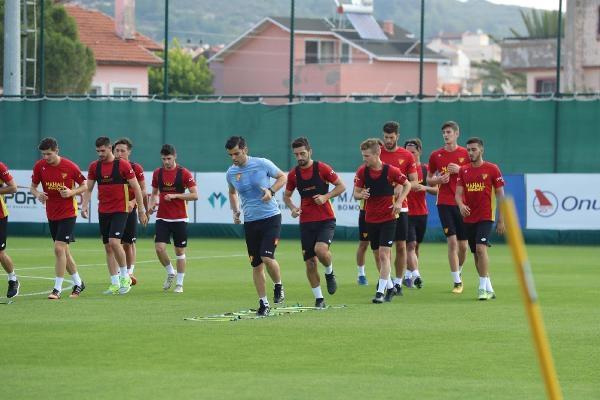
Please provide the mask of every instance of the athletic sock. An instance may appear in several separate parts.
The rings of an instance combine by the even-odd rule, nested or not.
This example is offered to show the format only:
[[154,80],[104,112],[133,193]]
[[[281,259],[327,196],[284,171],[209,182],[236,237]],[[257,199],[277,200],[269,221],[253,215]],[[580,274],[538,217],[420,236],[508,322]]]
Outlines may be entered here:
[[412,279],[413,274],[412,271],[408,270],[406,270],[404,276],[405,279]]
[[120,282],[119,281],[120,275],[118,274],[116,275],[111,275],[111,285],[119,285]]
[[323,298],[322,290],[321,289],[320,285],[315,288],[312,288],[313,296],[314,294],[315,299]]
[[15,281],[17,280],[16,273],[14,272],[12,272],[8,274],[8,281]]
[[462,281],[460,276],[460,272],[451,272],[451,274],[453,278],[454,283],[461,283]]
[[176,274],[175,273],[175,271],[171,263],[170,263],[166,266],[165,267],[167,274],[172,275]]
[[384,293],[387,286],[388,279],[382,279],[380,278],[378,282],[378,287],[377,292],[382,293]]
[[393,279],[393,285],[400,284],[401,284],[402,280],[400,277],[396,277],[394,278]]
[[54,289],[58,290],[59,292],[62,291],[62,284],[64,280],[64,278],[62,277],[55,277],[55,280]]
[[494,291],[492,285],[491,286],[491,281],[489,277],[486,277],[486,291],[491,292],[493,292]]
[[258,299],[262,300],[264,305],[269,306],[269,302],[267,297],[265,296],[266,297],[262,297]]
[[71,275],[73,281],[76,286],[81,286],[82,281],[81,280],[80,276],[79,276],[78,272],[75,272],[75,273]]
[[325,268],[325,274],[328,274],[329,275],[333,273],[333,264],[330,265],[326,267]]
[[364,265],[356,267],[358,268],[358,276],[365,276],[365,266]]
[[127,271],[127,267],[125,266],[121,266],[123,267],[119,267],[120,275],[121,278],[127,278],[129,276]]
[[128,273],[131,275],[133,275],[135,266],[134,264],[130,264],[132,265],[128,266]]
[[276,282],[274,282],[274,285],[282,285],[281,279],[280,281]]
[[482,290],[486,290],[486,284],[487,278],[485,277],[479,277],[479,289]]
[[182,287],[184,278],[185,273],[177,273],[176,280],[176,285],[181,285]]
[[412,271],[412,276],[415,278],[420,277],[420,273],[418,269],[416,269]]
[[391,278],[391,276],[388,276],[386,288],[388,289],[392,289],[394,287],[394,283]]

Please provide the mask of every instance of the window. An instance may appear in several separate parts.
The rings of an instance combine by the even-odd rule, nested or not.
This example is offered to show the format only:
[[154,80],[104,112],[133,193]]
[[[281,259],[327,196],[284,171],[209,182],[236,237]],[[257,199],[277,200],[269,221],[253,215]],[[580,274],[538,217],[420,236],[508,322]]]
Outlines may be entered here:
[[102,87],[98,85],[94,85],[89,89],[88,94],[93,96],[102,95]]
[[115,87],[114,89],[113,87],[113,95],[118,96],[133,96],[137,95],[137,90],[138,89],[134,88]]
[[597,20],[597,40],[600,41],[600,6],[598,7]]
[[351,60],[351,50],[349,44],[345,43],[341,43],[340,58],[340,63],[345,64],[349,64]]
[[554,93],[556,90],[556,79],[554,78],[540,78],[535,80],[535,93]]
[[305,43],[305,64],[326,64],[333,63],[337,62],[338,56],[336,49],[336,41],[308,40]]
[[315,64],[319,63],[319,59],[318,50],[319,42],[317,41],[305,41],[305,64]]
[[321,41],[320,45],[319,64],[331,63],[335,63],[335,53],[334,46],[335,42],[331,41]]

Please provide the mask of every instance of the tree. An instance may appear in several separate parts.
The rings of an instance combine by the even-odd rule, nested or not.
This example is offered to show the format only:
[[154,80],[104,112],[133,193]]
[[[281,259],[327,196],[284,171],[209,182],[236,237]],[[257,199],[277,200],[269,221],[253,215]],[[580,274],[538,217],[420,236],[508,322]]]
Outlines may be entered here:
[[473,63],[473,67],[479,69],[479,75],[482,81],[483,90],[484,94],[509,94],[512,92],[520,92],[522,93],[526,91],[526,78],[524,74],[520,73],[509,73],[503,70],[499,62],[497,61],[485,61],[485,60],[480,63]]
[[[556,38],[558,34],[558,10],[548,10],[532,9],[529,13],[520,10],[521,17],[527,31],[527,37],[520,34],[515,30],[511,28],[509,29],[516,38],[533,38],[537,39],[548,38]],[[564,18],[561,21],[561,32],[564,32]]]
[[[94,75],[96,66],[93,52],[79,41],[75,20],[67,14],[63,6],[55,3],[51,0],[45,0],[45,34],[44,38],[45,42],[45,93],[52,94],[81,94],[88,91]],[[4,49],[4,0],[0,0],[0,48]],[[3,73],[3,51],[0,55],[0,77]],[[42,61],[38,59],[38,63]]]
[[[168,79],[169,91],[169,95],[192,95],[213,94],[213,89],[212,84],[213,76],[204,57],[198,57],[198,61],[194,61],[191,55],[185,52],[177,40],[173,40],[173,45],[169,50],[169,75]],[[149,70],[149,90],[151,94],[163,94],[163,67],[156,68],[152,67]],[[164,59],[164,53],[160,51],[157,55]]]

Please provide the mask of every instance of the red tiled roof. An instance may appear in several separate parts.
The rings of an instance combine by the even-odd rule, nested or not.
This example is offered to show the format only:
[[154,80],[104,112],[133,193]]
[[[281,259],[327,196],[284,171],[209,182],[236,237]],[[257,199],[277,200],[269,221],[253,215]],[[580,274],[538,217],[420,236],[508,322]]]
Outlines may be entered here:
[[76,5],[66,4],[65,9],[70,16],[74,18],[77,23],[80,41],[93,51],[97,64],[110,65],[146,65],[159,66],[163,64],[163,60],[152,53],[152,51],[162,50],[162,46],[147,37],[136,32],[136,39],[126,40],[122,39],[116,34],[114,19],[98,11],[89,10]]

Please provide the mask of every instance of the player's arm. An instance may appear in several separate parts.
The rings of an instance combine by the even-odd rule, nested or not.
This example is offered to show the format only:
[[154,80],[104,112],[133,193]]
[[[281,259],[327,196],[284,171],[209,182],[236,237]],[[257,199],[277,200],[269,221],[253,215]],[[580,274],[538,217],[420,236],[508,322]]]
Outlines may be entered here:
[[89,211],[89,205],[91,197],[96,181],[93,179],[87,179],[86,182],[86,186],[85,184],[86,189],[82,197],[82,216],[86,217],[88,215]]
[[59,191],[60,194],[62,198],[70,198],[75,196],[80,195],[87,191],[87,186],[84,180],[82,183],[78,185],[78,187],[74,189],[70,189],[66,187],[65,187]]
[[[500,235],[504,234],[505,230],[505,227],[502,214],[498,208],[497,215],[496,232]],[[495,188],[495,195],[498,202],[501,202],[504,198],[504,189],[501,185],[500,187]]]
[[184,193],[180,193],[168,194],[164,196],[165,200],[169,201],[175,199],[180,199],[186,201],[193,201],[198,199],[198,194],[196,186],[193,186],[188,188],[188,192]]
[[438,186],[424,186],[424,187],[427,192],[428,193],[432,195],[437,195],[439,191],[439,190]]
[[18,188],[16,183],[13,179],[9,180],[11,181],[5,182],[5,186],[0,187],[0,195],[9,194],[11,194],[17,192]]
[[155,187],[154,186],[151,194],[150,197],[147,211],[147,215],[150,215],[156,211],[156,204],[158,203],[159,195],[159,189]]
[[301,213],[301,209],[294,204],[291,197],[292,197],[293,192],[287,189],[284,191],[283,198],[284,204],[289,208],[291,212],[291,216],[296,219]]
[[[48,198],[46,194],[46,193],[38,191],[39,184],[40,183],[36,184],[32,181],[32,182],[29,189],[31,194],[41,203],[44,205]],[[0,187],[0,193],[2,188],[1,189]]]
[[143,198],[143,202],[145,210],[148,210],[148,202],[147,189],[145,180],[138,180],[142,194]]
[[229,187],[228,194],[232,212],[233,214],[233,220],[235,224],[240,224],[241,222],[241,212],[239,206],[239,199],[238,194],[234,186],[232,185],[228,182],[228,189]]
[[144,207],[142,191],[136,177],[135,176],[132,178],[127,180],[128,183],[133,190],[134,190],[136,202],[138,207],[137,211],[139,220],[141,224],[145,226],[147,223],[148,215],[147,217],[146,211]]
[[358,186],[354,186],[353,192],[353,196],[355,200],[364,200],[369,198],[370,197],[369,188],[360,187]]
[[463,187],[461,183],[457,183],[456,189],[455,192],[455,200],[459,208],[460,212],[463,217],[470,215],[470,208],[464,203],[463,198],[464,191]]
[[267,202],[272,199],[277,191],[286,185],[287,181],[287,177],[282,171],[278,171],[274,177],[275,181],[269,188],[263,189],[264,195],[261,200]]
[[394,187],[394,196],[395,200],[394,205],[394,214],[397,214],[401,212],[402,204],[411,190],[412,186],[411,182],[407,179],[401,184],[396,184]]
[[346,189],[345,185],[342,180],[338,177],[338,179],[334,182],[331,183],[335,186],[334,187],[331,191],[324,195],[324,196],[328,197],[326,199],[327,201],[344,193]]

